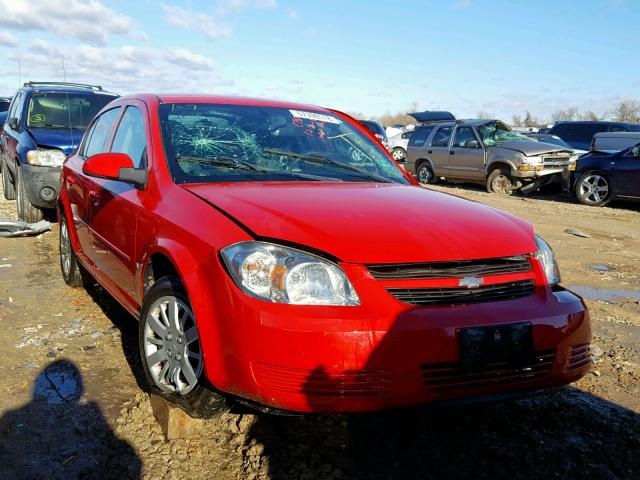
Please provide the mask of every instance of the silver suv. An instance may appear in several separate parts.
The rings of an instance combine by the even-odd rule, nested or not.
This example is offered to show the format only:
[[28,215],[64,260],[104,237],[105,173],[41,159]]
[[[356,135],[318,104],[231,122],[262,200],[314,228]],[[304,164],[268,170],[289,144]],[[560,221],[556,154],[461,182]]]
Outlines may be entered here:
[[422,124],[415,129],[409,140],[405,167],[410,173],[415,174],[421,183],[433,183],[443,176],[448,180],[473,182],[485,184],[488,191],[498,193],[510,193],[515,190],[522,188],[527,190],[550,183],[560,183],[563,169],[575,170],[577,155],[570,149],[536,141],[523,135],[513,132],[509,126],[499,120],[474,119]]

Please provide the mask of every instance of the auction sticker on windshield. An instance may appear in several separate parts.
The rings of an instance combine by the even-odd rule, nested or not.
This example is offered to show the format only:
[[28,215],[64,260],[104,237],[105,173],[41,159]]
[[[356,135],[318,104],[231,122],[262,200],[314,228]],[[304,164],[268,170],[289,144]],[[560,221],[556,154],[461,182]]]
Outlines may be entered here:
[[294,118],[300,118],[322,122],[328,123],[341,124],[342,121],[332,116],[313,112],[295,110],[289,109],[290,112]]

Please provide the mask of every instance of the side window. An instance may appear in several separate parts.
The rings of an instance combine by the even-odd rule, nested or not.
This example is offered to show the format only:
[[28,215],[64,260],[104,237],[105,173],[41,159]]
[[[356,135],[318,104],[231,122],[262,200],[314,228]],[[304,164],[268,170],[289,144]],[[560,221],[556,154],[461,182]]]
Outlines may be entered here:
[[411,137],[414,132],[413,130],[411,131],[409,131],[402,133],[401,138],[403,139],[407,139]]
[[410,133],[410,138],[408,144],[409,147],[416,146],[414,147],[419,147],[424,145],[429,135],[433,129],[433,127],[421,127],[416,129]]
[[585,143],[590,143],[594,135],[599,132],[606,131],[608,127],[601,125],[584,124],[580,125],[576,125],[574,128],[574,139],[580,142]]
[[94,123],[91,129],[90,136],[87,137],[87,141],[84,150],[84,156],[89,157],[96,154],[105,152],[106,148],[106,143],[108,140],[114,124],[120,112],[120,107],[118,107],[103,113]]
[[111,148],[111,152],[118,153],[126,153],[131,157],[135,168],[145,167],[146,163],[145,159],[146,153],[146,138],[145,125],[142,113],[136,106],[129,106],[125,111],[119,124],[116,133],[113,144]]
[[623,127],[618,125],[612,125],[607,128],[608,133],[609,132],[624,132],[627,130]]
[[431,146],[436,147],[447,147],[449,142],[450,137],[451,135],[452,127],[442,127],[435,133],[431,142]]
[[477,140],[471,127],[460,127],[456,129],[456,130],[452,147],[465,148],[466,142],[472,140]]
[[564,125],[559,125],[555,127],[554,127],[550,133],[559,137],[566,140],[568,139],[572,139],[571,134],[572,126],[567,124],[562,124]]
[[13,118],[17,118],[17,112],[19,112],[19,108],[22,104],[22,99],[24,95],[22,92],[19,92],[14,98],[10,107],[9,112],[7,116],[8,121],[9,120]]

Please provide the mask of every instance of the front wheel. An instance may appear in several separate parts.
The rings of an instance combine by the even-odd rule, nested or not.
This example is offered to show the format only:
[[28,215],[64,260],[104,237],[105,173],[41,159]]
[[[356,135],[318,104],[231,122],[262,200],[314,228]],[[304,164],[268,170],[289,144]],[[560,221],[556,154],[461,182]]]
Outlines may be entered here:
[[16,196],[15,185],[11,181],[6,161],[0,160],[1,165],[2,169],[2,179],[1,177],[2,182],[3,194],[6,200],[15,200]]
[[201,339],[193,311],[185,290],[177,277],[164,277],[155,282],[147,294],[143,304],[139,328],[139,347],[146,379],[151,391],[176,404],[192,417],[201,418],[209,418],[228,410],[226,400],[205,386],[204,371],[204,357],[201,347]]
[[576,183],[575,192],[576,197],[580,203],[590,206],[606,206],[612,199],[612,194],[610,182],[605,175],[595,171],[590,171],[582,174],[578,179]]
[[405,150],[399,147],[397,147],[392,150],[392,157],[398,162],[402,162],[405,160],[406,156]]
[[511,178],[510,170],[506,168],[497,168],[492,170],[487,179],[487,192],[508,195],[512,194],[515,188],[515,186]]
[[16,166],[16,197],[18,218],[27,222],[28,223],[35,223],[41,221],[44,217],[44,213],[42,209],[35,206],[27,198],[25,180],[20,166]]

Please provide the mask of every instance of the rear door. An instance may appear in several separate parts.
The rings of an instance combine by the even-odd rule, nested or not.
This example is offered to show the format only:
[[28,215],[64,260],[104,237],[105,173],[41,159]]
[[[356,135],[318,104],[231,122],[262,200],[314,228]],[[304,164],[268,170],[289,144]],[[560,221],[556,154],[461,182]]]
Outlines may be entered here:
[[613,171],[613,178],[614,188],[617,195],[640,197],[640,157],[633,155],[633,149],[631,148],[622,154],[617,156],[612,162],[611,167]]
[[[469,126],[457,126],[454,133],[449,152],[449,168],[453,175],[460,178],[479,179],[484,179],[485,153],[479,140],[476,136],[473,128]],[[473,147],[466,145],[474,140],[477,145]]]
[[427,156],[431,161],[435,175],[440,176],[446,176],[449,172],[449,143],[453,126],[438,126],[437,129],[433,135],[427,152]]
[[82,168],[87,158],[94,154],[104,152],[112,133],[115,122],[120,114],[121,108],[117,107],[103,113],[96,118],[87,130],[77,154],[70,157],[65,163],[63,172],[64,180],[69,199],[72,219],[79,243],[78,254],[84,262],[93,268],[96,266],[94,255],[92,238],[90,228],[93,218],[93,210],[98,188],[95,178],[83,175]]
[[[94,258],[100,272],[104,274],[114,290],[125,297],[126,301],[136,305],[135,282],[136,269],[135,250],[137,220],[142,202],[148,193],[146,188],[139,189],[125,182],[102,179],[94,179],[97,185],[97,190],[93,204],[92,220],[90,226],[92,230]],[[147,168],[147,149],[148,141],[147,120],[148,116],[146,107],[142,102],[130,101],[125,108],[119,121],[110,146],[106,151],[128,154],[136,168]]]

